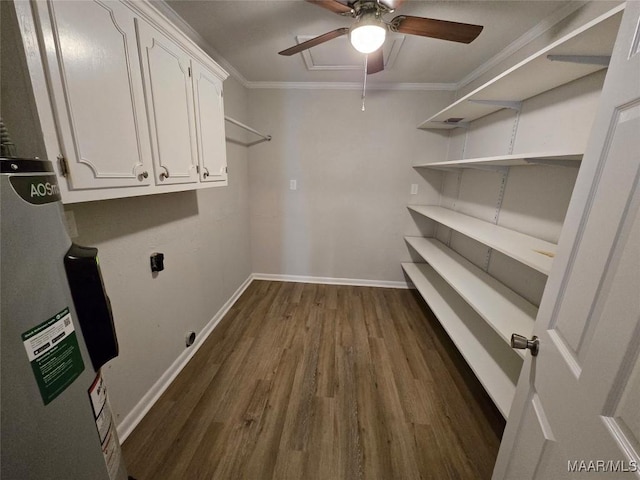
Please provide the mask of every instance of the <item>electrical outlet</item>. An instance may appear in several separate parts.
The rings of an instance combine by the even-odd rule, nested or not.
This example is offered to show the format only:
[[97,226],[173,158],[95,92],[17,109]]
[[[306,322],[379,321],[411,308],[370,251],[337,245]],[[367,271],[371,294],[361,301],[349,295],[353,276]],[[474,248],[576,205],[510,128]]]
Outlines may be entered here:
[[293,179],[291,179],[290,182],[290,190],[297,190],[297,180]]
[[410,193],[412,195],[416,195],[418,192],[418,184],[411,184]]
[[150,257],[150,261],[151,271],[154,272],[159,272],[163,270],[164,270],[164,255],[163,253],[153,252]]

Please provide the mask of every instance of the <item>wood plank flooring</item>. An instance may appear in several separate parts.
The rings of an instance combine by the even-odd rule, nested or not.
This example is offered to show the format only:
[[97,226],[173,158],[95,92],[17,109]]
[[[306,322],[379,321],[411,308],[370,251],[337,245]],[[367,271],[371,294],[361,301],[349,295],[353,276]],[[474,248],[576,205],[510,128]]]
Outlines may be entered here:
[[418,294],[409,290],[259,281],[254,281],[122,446],[129,473],[138,480],[205,479],[319,479],[324,480],[391,479],[490,479],[505,422]]

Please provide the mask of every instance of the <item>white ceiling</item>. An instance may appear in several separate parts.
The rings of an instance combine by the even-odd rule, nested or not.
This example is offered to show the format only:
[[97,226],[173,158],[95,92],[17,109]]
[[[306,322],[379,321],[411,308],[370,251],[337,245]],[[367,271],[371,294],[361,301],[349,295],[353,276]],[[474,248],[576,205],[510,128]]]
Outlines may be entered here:
[[[285,0],[166,0],[166,4],[199,34],[241,77],[241,81],[253,84],[267,83],[334,82],[362,82],[364,57],[351,47],[346,36],[331,41],[311,49],[305,59],[301,53],[290,57],[280,56],[278,52],[307,39],[350,24],[353,19],[338,15],[302,0],[293,1]],[[398,11],[385,17],[386,21],[399,14],[411,15],[484,25],[484,29],[478,38],[469,45],[410,35],[390,34],[385,44],[386,71],[368,76],[368,84],[457,84],[482,65],[516,42],[541,33],[584,2],[563,0],[435,1],[406,1]]]

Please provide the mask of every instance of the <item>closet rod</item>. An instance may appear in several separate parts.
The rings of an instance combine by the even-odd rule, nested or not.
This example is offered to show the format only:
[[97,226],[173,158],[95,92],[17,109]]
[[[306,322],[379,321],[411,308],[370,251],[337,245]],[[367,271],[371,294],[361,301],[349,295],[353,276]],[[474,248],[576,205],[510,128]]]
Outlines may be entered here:
[[226,140],[237,144],[249,147],[265,141],[271,141],[272,138],[271,135],[265,135],[246,125],[232,118],[225,116],[225,120],[242,128],[261,137],[263,139],[248,143],[243,143],[231,138],[227,137]]

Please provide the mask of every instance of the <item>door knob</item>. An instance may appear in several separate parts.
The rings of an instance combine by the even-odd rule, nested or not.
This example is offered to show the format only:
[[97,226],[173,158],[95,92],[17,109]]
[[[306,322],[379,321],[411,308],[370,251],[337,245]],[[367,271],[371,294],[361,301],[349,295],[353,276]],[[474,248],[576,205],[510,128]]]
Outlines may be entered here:
[[521,335],[516,334],[512,334],[510,343],[512,348],[517,349],[527,349],[531,350],[531,356],[537,356],[539,351],[539,340],[537,336],[533,336],[530,340],[525,337]]

